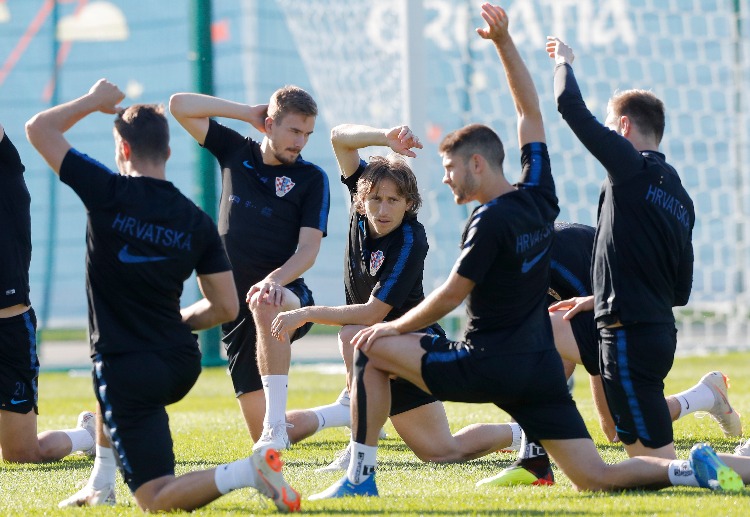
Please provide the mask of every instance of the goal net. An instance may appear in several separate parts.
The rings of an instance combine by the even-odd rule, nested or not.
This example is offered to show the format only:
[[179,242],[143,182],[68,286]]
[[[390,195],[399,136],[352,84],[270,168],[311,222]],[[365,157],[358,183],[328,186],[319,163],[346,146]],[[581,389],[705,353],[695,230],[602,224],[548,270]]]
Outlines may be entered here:
[[[748,345],[748,275],[750,271],[748,213],[750,209],[748,151],[750,67],[744,66],[749,44],[743,34],[749,23],[747,4],[729,0],[519,0],[505,2],[513,38],[527,64],[540,95],[563,220],[595,224],[597,200],[604,171],[576,139],[557,114],[552,93],[552,63],[543,50],[547,34],[558,35],[574,48],[576,73],[589,108],[603,120],[608,99],[614,90],[637,87],[653,90],[667,105],[667,127],[661,150],[676,167],[695,202],[697,221],[694,232],[695,268],[693,292],[688,307],[676,309],[681,348],[727,349]],[[386,128],[407,121],[427,144],[413,163],[426,201],[419,217],[428,229],[431,247],[424,279],[428,290],[443,282],[458,254],[458,240],[468,209],[454,205],[449,190],[441,184],[442,170],[436,148],[443,135],[469,122],[486,123],[496,130],[507,147],[506,173],[512,180],[519,169],[515,112],[494,47],[473,32],[483,24],[476,1],[444,0],[278,0],[315,92],[324,118],[329,125],[352,121]],[[406,44],[413,30],[421,35],[419,48]]]

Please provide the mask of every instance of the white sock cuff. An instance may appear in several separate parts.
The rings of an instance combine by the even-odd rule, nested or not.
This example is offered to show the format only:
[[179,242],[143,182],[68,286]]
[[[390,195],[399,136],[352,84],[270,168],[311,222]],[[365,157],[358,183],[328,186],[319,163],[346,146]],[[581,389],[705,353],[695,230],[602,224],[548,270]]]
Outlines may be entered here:
[[101,490],[108,486],[115,486],[117,467],[114,449],[97,445],[96,448],[96,455],[92,471],[87,485],[97,490]]
[[264,420],[264,424],[271,427],[278,424],[286,422],[286,408],[288,392],[288,375],[265,375],[261,377],[266,403],[266,408]]
[[690,466],[689,461],[685,460],[672,460],[669,465],[668,470],[669,481],[674,486],[689,486],[698,487],[699,485],[692,469]]
[[701,383],[699,383],[688,390],[674,395],[680,404],[680,414],[678,418],[682,418],[688,414],[698,411],[710,411],[716,402],[714,392],[707,386]]
[[252,463],[250,458],[244,458],[228,464],[223,464],[216,467],[214,479],[217,489],[222,495],[236,489],[254,485],[255,481],[255,477]]
[[347,426],[351,424],[350,406],[342,404],[338,399],[337,401],[329,405],[312,408],[312,410],[318,418],[318,431],[329,428]]
[[76,428],[78,429],[69,429],[61,431],[68,436],[71,441],[71,452],[84,451],[89,449],[95,445],[94,440],[90,433],[85,429]]
[[116,466],[116,460],[113,447],[106,447],[96,444],[96,452],[95,461],[108,466]]
[[349,466],[347,470],[347,476],[350,482],[354,484],[361,484],[374,473],[377,462],[377,446],[368,446],[351,440],[351,457]]

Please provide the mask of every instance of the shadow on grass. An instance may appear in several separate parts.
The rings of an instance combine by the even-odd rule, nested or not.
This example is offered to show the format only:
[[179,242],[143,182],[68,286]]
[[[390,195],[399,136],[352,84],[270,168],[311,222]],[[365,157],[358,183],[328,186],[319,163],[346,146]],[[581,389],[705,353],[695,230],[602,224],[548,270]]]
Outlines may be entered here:
[[64,458],[66,459],[45,463],[10,463],[0,461],[0,468],[5,471],[34,472],[38,472],[42,473],[47,472],[72,471],[90,471],[93,466],[94,459],[83,456],[74,456]]
[[[651,496],[660,494],[665,494],[665,498],[676,495],[680,497],[704,497],[708,495],[718,497],[733,498],[740,497],[744,499],[750,497],[750,491],[746,489],[741,491],[732,492],[712,491],[705,489],[692,487],[680,487],[672,486],[660,490],[640,489],[634,489],[604,492],[580,492],[572,491],[568,493],[563,492],[559,494],[556,494],[558,498],[579,499],[594,499],[618,497],[643,496]],[[653,514],[653,512],[645,512],[649,514]]]

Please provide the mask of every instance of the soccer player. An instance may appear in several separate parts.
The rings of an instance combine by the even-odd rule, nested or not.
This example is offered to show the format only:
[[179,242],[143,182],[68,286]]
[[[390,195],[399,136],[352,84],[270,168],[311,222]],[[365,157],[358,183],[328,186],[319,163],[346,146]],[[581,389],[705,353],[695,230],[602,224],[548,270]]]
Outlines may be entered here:
[[[597,490],[668,486],[675,467],[681,475],[675,482],[690,480],[707,486],[718,477],[717,487],[739,489],[743,481],[707,446],[694,447],[690,463],[650,457],[631,459],[613,466],[603,463],[568,392],[560,356],[554,348],[546,298],[554,221],[559,211],[548,156],[537,94],[530,76],[508,32],[506,11],[497,6],[482,4],[482,15],[488,27],[476,30],[482,38],[492,40],[503,64],[518,116],[518,135],[523,167],[520,183],[513,185],[503,176],[503,144],[490,128],[474,123],[446,136],[439,147],[445,172],[443,180],[452,190],[456,203],[479,202],[466,226],[462,239],[462,252],[447,281],[399,319],[366,327],[345,327],[341,333],[352,338],[356,349],[352,393],[352,458],[345,476],[325,491],[310,497],[315,499],[378,494],[375,481],[378,432],[389,415],[389,378],[393,375],[407,380],[441,400],[494,403],[506,411],[523,427],[531,442],[540,441],[577,489]],[[463,342],[452,342],[442,337],[415,333],[451,311],[465,299],[470,322]],[[750,478],[750,468],[742,472]]]
[[[592,311],[582,311],[572,316],[565,310],[582,297],[590,296],[591,290],[590,274],[595,228],[581,224],[556,222],[555,227],[555,239],[551,251],[549,301],[553,304],[549,308],[555,345],[563,360],[566,377],[570,376],[577,364],[582,364],[589,374],[592,394],[602,430],[610,441],[618,441],[615,425],[605,396],[599,371],[598,334]],[[727,393],[728,384],[725,375],[717,371],[707,373],[694,387],[666,398],[672,422],[696,411],[708,411],[727,436],[740,436],[742,428],[739,416],[729,403]],[[538,446],[530,450],[523,446],[520,451],[518,461],[495,476],[480,481],[481,485],[550,484],[555,480],[548,458]]]
[[[387,146],[395,153],[410,157],[416,156],[412,149],[421,149],[423,145],[407,126],[379,129],[363,125],[345,124],[332,129],[331,141],[342,175],[341,179],[351,195],[348,245],[345,257],[345,289],[347,305],[338,307],[310,306],[280,313],[272,323],[272,331],[279,340],[309,322],[331,325],[368,324],[393,320],[424,300],[423,279],[424,261],[429,247],[425,231],[417,216],[421,201],[416,178],[407,163],[396,154],[372,157],[368,163],[361,159],[359,149],[371,146]],[[517,424],[474,424],[452,436],[442,403],[407,381],[391,380],[391,421],[399,434],[420,459],[427,461],[461,461],[475,458],[512,445],[514,434],[520,445],[520,429]],[[290,439],[295,443],[322,429],[351,424],[347,390],[336,403],[312,409],[287,412],[287,419],[294,427],[289,430]],[[353,350],[349,342],[342,342],[342,355],[350,374]],[[341,463],[348,464],[348,450],[325,470],[336,470]],[[437,323],[421,330],[425,333],[444,336],[443,330]]]
[[555,63],[554,81],[558,110],[581,142],[608,170],[600,195],[592,271],[593,298],[579,298],[569,311],[570,317],[580,311],[593,309],[598,330],[602,380],[611,412],[617,424],[617,434],[630,456],[645,455],[675,458],[670,412],[664,397],[664,380],[673,363],[676,341],[675,321],[672,307],[687,304],[692,284],[693,262],[692,234],[695,218],[693,203],[675,170],[658,150],[665,126],[665,106],[653,93],[642,90],[629,90],[616,93],[609,101],[606,123],[601,125],[584,103],[571,67],[574,57],[572,49],[556,37],[548,37],[547,51]]
[[[555,240],[552,251],[550,290],[550,311],[556,347],[560,353],[566,370],[566,376],[570,375],[576,364],[582,364],[589,374],[592,393],[602,429],[610,441],[617,441],[615,426],[604,394],[599,367],[598,334],[592,311],[584,311],[569,315],[567,309],[580,302],[580,298],[592,296],[590,275],[595,228],[582,224],[557,222],[555,226]],[[742,436],[742,426],[738,413],[733,410],[727,395],[728,385],[727,378],[720,372],[713,371],[703,376],[698,383],[689,389],[666,398],[671,420],[674,421],[696,411],[707,411],[718,424],[726,436]]]
[[[285,417],[288,375],[291,357],[290,343],[307,334],[312,324],[304,325],[280,341],[271,336],[270,324],[279,312],[314,304],[312,294],[301,275],[313,265],[319,251],[322,237],[326,234],[330,200],[327,175],[322,169],[302,159],[300,155],[314,129],[317,113],[316,103],[308,93],[298,87],[287,86],[275,91],[268,104],[251,106],[200,94],[180,93],[173,95],[170,101],[170,111],[191,136],[217,158],[222,172],[222,190],[219,229],[233,268],[241,310],[236,320],[222,327],[234,389],[243,415],[256,448],[271,445],[280,450],[289,446]],[[224,117],[247,122],[264,134],[262,142],[256,142],[217,122],[209,117]]]
[[39,362],[36,347],[36,317],[30,301],[29,276],[31,249],[30,196],[23,176],[25,168],[13,143],[0,124],[0,236],[0,457],[3,461],[22,463],[38,463],[58,460],[74,452],[93,454],[94,444],[94,414],[83,411],[79,416],[76,428],[66,430],[37,432]]
[[[88,214],[86,275],[95,393],[124,478],[140,508],[147,511],[193,510],[236,488],[251,486],[272,499],[281,511],[299,509],[299,495],[284,482],[278,452],[268,447],[255,452],[251,457],[210,469],[175,477],[175,462],[166,406],[184,398],[200,374],[200,351],[192,330],[208,328],[237,317],[238,303],[229,263],[214,222],[166,180],[165,169],[170,152],[168,124],[162,106],[136,105],[123,109],[118,108],[125,95],[113,84],[101,79],[82,97],[36,114],[26,125],[28,139],[62,180],[82,199]],[[115,173],[71,147],[63,134],[82,119],[94,112],[117,114],[114,125],[115,158],[120,174]],[[183,284],[195,270],[203,298],[180,311],[179,305]],[[82,505],[98,502],[102,494],[92,492],[77,502]]]

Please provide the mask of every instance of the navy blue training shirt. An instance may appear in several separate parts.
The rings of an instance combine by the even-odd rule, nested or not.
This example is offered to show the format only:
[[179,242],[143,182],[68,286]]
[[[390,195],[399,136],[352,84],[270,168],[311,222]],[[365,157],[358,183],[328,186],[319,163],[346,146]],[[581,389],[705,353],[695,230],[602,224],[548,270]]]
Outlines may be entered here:
[[666,162],[663,153],[648,150],[638,151],[628,140],[599,122],[588,109],[583,100],[571,67],[565,64],[555,66],[554,85],[559,111],[581,142],[602,164],[608,173],[600,193],[592,272],[592,281],[595,300],[595,317],[600,327],[618,320],[623,323],[674,323],[673,306],[685,305],[689,299],[692,283],[694,257],[692,239],[695,216],[693,203],[674,168]]
[[222,174],[222,189],[218,227],[233,267],[239,297],[243,301],[249,288],[286,262],[296,252],[301,227],[317,228],[326,236],[330,202],[328,175],[319,167],[300,158],[292,165],[265,165],[263,161],[259,143],[211,119],[204,145],[218,160]]
[[590,296],[592,292],[591,281],[590,277],[595,228],[577,223],[555,222],[555,235],[550,266],[550,298],[549,303],[576,297]]
[[[377,238],[370,235],[366,215],[357,213],[353,198],[350,213],[349,241],[345,258],[345,287],[347,304],[363,304],[368,302],[370,295],[393,307],[384,320],[391,321],[406,313],[424,299],[423,282],[424,262],[429,248],[424,228],[415,217],[405,217],[401,225],[385,236]],[[362,161],[357,171],[346,179],[342,176],[341,180],[348,188],[352,197],[356,194],[357,182],[364,170],[367,162]]]
[[18,152],[6,133],[0,141],[0,309],[20,304],[30,305],[29,271],[32,247],[31,240],[30,195],[23,176],[25,169]]
[[462,240],[462,252],[454,268],[458,273],[476,284],[466,300],[468,324],[465,340],[480,354],[522,353],[553,349],[551,326],[547,312],[547,294],[550,280],[549,269],[554,233],[554,221],[559,211],[546,143],[536,142],[524,145],[521,150],[522,175],[516,190],[477,207],[467,223]]
[[116,174],[89,157],[71,148],[64,158],[60,170],[60,179],[74,190],[86,207],[88,219],[87,230],[86,281],[89,308],[89,325],[92,353],[110,354],[161,349],[197,344],[189,326],[181,321],[180,300],[184,283],[194,271],[199,275],[230,271],[230,265],[214,222],[170,182],[148,177],[133,177]]

